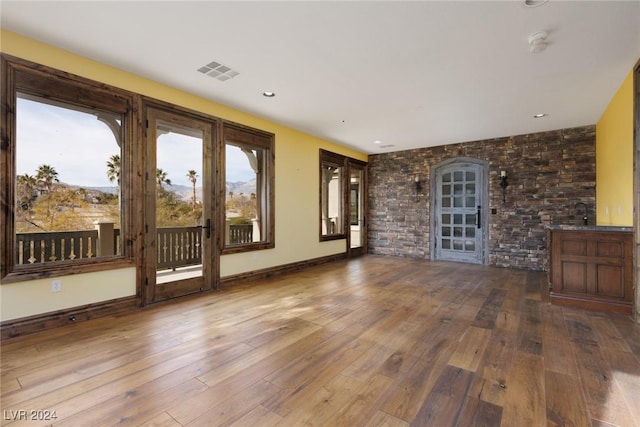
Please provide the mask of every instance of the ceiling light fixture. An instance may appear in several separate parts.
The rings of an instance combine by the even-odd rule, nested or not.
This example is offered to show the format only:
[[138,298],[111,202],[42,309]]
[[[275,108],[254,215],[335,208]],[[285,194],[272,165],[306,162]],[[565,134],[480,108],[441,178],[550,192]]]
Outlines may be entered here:
[[375,144],[380,144],[383,142],[379,140],[375,140],[374,143]]
[[546,117],[549,115],[545,113],[539,113],[532,116],[535,118],[541,118]]
[[537,7],[542,5],[548,2],[548,0],[524,0],[524,6],[530,8]]
[[268,97],[270,98],[275,97],[275,93],[273,92],[265,91],[264,93],[263,91],[263,96]]
[[545,50],[548,44],[546,40],[547,40],[548,34],[546,31],[539,31],[529,35],[528,40],[530,47],[530,53],[539,53]]

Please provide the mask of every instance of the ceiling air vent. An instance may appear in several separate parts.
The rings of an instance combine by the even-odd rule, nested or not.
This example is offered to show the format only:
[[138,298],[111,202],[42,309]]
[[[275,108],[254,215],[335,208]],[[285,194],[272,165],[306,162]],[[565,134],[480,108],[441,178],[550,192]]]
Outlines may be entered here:
[[240,73],[236,71],[227,66],[215,61],[203,66],[198,69],[199,72],[221,81],[225,81],[231,79]]

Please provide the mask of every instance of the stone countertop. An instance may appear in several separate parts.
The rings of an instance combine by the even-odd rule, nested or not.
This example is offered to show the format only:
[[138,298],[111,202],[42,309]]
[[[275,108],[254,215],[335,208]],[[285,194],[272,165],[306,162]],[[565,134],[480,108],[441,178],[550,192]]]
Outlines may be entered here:
[[553,224],[545,226],[549,230],[576,231],[592,231],[615,232],[632,232],[634,227],[628,226],[607,226],[585,225],[572,225]]

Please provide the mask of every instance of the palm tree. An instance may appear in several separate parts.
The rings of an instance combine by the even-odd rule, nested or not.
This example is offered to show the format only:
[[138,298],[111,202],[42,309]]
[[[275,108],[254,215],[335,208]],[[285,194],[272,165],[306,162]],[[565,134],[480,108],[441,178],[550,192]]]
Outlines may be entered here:
[[19,203],[22,210],[28,210],[34,198],[34,192],[36,188],[38,183],[37,179],[33,176],[26,173],[25,174],[17,176],[17,193],[19,197]]
[[31,198],[36,187],[38,183],[37,179],[33,176],[26,173],[25,174],[17,176],[17,184],[23,189],[23,193]]
[[163,184],[171,185],[171,180],[167,178],[168,174],[167,172],[160,168],[157,168],[156,173],[156,179],[157,185],[161,188],[163,188]]
[[110,182],[116,182],[120,187],[121,165],[121,160],[119,154],[113,154],[107,162],[107,175]]
[[196,189],[196,184],[198,176],[197,172],[194,170],[189,170],[186,175],[189,180],[191,181],[192,185],[192,201],[194,210],[197,204]]
[[54,167],[44,164],[39,166],[36,172],[36,178],[44,187],[49,193],[54,182],[59,182],[58,174]]

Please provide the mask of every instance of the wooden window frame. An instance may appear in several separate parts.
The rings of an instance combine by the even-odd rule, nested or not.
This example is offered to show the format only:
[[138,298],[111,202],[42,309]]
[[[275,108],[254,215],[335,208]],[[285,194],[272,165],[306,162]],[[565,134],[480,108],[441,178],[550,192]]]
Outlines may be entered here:
[[[349,182],[348,171],[348,157],[343,155],[320,149],[319,174],[319,241],[325,241],[338,240],[347,238],[347,231],[349,228],[349,220],[347,217],[347,210],[349,198],[349,186],[346,184]],[[341,233],[323,234],[323,190],[322,186],[323,180],[323,165],[332,165],[341,168],[341,181],[339,190],[340,196],[339,207],[341,222]]]
[[221,239],[222,255],[275,248],[275,135],[270,133],[229,121],[222,121],[221,128],[222,141],[218,146],[218,157],[221,170],[219,186],[219,197],[223,204],[226,200],[226,147],[228,142],[233,145],[241,145],[252,148],[264,150],[264,158],[262,164],[264,176],[260,183],[262,196],[261,215],[261,241],[257,242],[234,244],[226,244],[226,230],[225,223],[226,209],[223,205],[220,210],[219,225],[221,232]]
[[[139,249],[134,246],[135,238],[133,231],[136,227],[136,212],[141,211],[136,201],[140,200],[139,191],[134,184],[135,166],[139,154],[134,149],[138,128],[135,124],[135,114],[138,108],[138,101],[132,93],[2,53],[0,59],[2,100],[0,104],[2,121],[0,129],[0,230],[4,244],[0,248],[0,276],[3,284],[13,282],[106,270],[131,266]],[[15,264],[15,208],[16,132],[16,106],[18,93],[75,106],[80,108],[120,114],[122,118],[121,179],[121,217],[122,255],[24,266]]]

